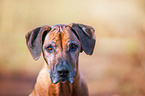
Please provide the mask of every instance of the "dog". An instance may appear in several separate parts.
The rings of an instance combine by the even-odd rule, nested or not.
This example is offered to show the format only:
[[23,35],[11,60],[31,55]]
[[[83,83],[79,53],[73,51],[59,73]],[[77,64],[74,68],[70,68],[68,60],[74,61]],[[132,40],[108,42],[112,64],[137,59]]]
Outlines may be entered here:
[[50,26],[46,25],[44,26],[38,27],[27,33],[25,37],[27,46],[34,60],[38,60],[42,52],[43,56],[43,57],[45,61],[45,62],[42,69],[40,71],[35,84],[34,89],[30,95],[28,96],[88,96],[89,94],[86,82],[80,72],[78,67],[78,63],[79,53],[84,51],[87,55],[92,55],[94,49],[95,43],[95,31],[93,27],[87,25],[76,23],[71,23],[70,25],[58,24],[59,25]]

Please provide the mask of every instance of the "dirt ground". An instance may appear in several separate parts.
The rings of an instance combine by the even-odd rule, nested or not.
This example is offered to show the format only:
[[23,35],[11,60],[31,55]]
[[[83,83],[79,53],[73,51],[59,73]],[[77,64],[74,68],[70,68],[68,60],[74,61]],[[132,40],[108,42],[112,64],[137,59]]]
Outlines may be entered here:
[[28,73],[27,75],[23,73],[24,74],[6,74],[8,75],[4,74],[0,74],[0,96],[29,96],[27,95],[31,92],[33,84],[34,81],[36,76],[30,76]]

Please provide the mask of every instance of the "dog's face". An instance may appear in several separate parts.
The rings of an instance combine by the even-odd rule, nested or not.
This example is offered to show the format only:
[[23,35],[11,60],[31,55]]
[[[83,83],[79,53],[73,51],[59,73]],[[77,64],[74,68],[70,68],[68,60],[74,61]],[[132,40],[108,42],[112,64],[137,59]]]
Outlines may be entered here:
[[95,45],[94,30],[92,27],[86,25],[78,24],[73,24],[69,25],[56,25],[51,27],[47,26],[39,27],[33,30],[26,35],[26,37],[27,45],[34,59],[36,60],[39,58],[41,51],[42,51],[44,58],[46,62],[49,66],[49,70],[51,81],[55,84],[59,82],[63,82],[68,81],[69,83],[73,83],[75,77],[78,69],[78,59],[79,53],[83,51],[84,50],[86,54],[90,55],[93,53],[94,45]]
[[76,36],[70,29],[69,27],[63,26],[56,26],[54,27],[53,27],[52,31],[49,32],[45,37],[44,43],[43,46],[43,51],[44,57],[47,62],[49,65],[49,70],[51,79],[54,84],[55,84],[60,81],[62,82],[67,81],[70,83],[72,83],[74,79],[75,75],[75,73],[77,69],[76,67],[78,66],[77,64],[79,52],[80,52],[81,48],[80,42]]

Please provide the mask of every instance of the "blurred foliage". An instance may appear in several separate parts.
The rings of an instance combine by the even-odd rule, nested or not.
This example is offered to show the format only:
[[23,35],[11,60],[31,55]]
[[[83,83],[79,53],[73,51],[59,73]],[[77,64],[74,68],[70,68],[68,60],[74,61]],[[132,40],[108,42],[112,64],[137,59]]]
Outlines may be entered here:
[[[25,43],[25,34],[29,31],[39,26],[46,25],[65,24],[69,24],[73,22],[86,24],[90,25],[94,27],[96,31],[96,36],[97,42],[93,56],[89,57],[84,54],[81,54],[80,59],[80,67],[88,83],[89,89],[91,94],[108,94],[104,96],[110,96],[109,94],[115,94],[112,96],[121,96],[118,94],[122,94],[122,96],[144,96],[145,94],[145,37],[145,0],[0,0],[0,73],[17,73],[22,72],[32,74],[37,74],[41,67],[43,62],[42,58],[36,62],[34,62],[29,52]],[[88,66],[90,67],[88,70]]]

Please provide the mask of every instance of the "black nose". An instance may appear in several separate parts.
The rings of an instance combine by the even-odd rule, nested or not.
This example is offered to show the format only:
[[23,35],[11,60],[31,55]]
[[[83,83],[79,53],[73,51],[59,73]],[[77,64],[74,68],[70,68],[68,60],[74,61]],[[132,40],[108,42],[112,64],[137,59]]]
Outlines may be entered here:
[[69,72],[69,70],[63,70],[65,69],[57,71],[57,73],[59,76],[64,78],[68,76]]

